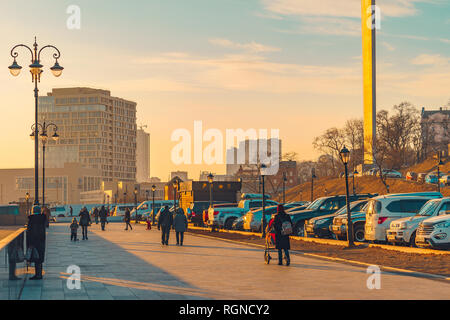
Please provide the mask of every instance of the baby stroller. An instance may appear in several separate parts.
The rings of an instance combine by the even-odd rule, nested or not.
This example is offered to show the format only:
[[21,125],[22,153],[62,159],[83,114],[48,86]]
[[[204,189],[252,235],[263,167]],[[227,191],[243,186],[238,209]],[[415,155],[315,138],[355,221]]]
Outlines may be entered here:
[[275,234],[273,229],[272,228],[273,218],[269,223],[266,234],[265,243],[264,259],[266,264],[270,264],[270,262],[272,258],[270,254],[271,250],[274,252],[276,243]]

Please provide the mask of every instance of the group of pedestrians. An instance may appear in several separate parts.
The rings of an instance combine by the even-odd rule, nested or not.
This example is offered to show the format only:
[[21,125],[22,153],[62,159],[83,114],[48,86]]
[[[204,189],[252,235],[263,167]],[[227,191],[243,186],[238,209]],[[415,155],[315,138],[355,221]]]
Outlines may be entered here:
[[[82,240],[88,240],[88,227],[91,226],[91,216],[88,211],[86,207],[83,207],[79,214],[79,223],[77,218],[73,218],[70,226],[71,234],[71,241],[78,241],[77,236],[78,228],[81,227],[82,231]],[[100,218],[101,227],[102,231],[105,231],[105,226],[107,222],[107,218],[108,214],[107,210],[103,205],[100,210],[94,208],[92,214],[97,225]]]
[[184,233],[187,229],[188,223],[186,216],[181,208],[176,209],[175,217],[169,210],[168,206],[165,206],[161,212],[158,221],[158,230],[161,230],[161,241],[162,245],[168,245],[170,234],[171,227],[175,230],[176,234],[176,245],[183,246],[184,238]]

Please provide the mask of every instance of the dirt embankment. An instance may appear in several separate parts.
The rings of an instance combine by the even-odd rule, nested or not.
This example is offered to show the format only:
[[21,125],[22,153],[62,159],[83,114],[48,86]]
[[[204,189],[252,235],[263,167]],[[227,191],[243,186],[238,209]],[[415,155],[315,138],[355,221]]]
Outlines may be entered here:
[[[352,249],[348,249],[343,246],[321,244],[297,240],[291,240],[291,249],[305,253],[357,261],[375,265],[404,269],[412,271],[440,275],[450,277],[450,255],[418,254],[413,254],[387,250],[379,248],[372,248],[363,246]],[[253,244],[264,245],[265,240],[258,236],[230,233],[214,232],[195,230],[189,230],[190,233],[211,236],[223,239],[233,240]],[[263,252],[261,252],[261,259],[263,262]]]

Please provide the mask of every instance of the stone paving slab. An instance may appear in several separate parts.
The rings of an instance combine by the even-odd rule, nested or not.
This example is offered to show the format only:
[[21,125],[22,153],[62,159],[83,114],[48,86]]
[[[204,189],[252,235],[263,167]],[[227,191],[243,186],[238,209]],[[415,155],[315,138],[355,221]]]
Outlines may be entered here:
[[[133,231],[123,231],[123,224],[110,223],[104,233],[96,224],[90,228],[89,241],[70,242],[68,225],[62,224],[51,225],[47,238],[47,249],[44,280],[38,281],[27,280],[20,299],[64,300],[148,300],[173,299],[177,300],[194,299],[359,299],[450,299],[450,284],[442,282],[383,272],[381,276],[381,290],[368,290],[366,284],[368,276],[364,268],[309,258],[302,256],[292,256],[291,267],[264,264],[263,253],[260,249],[248,246],[187,235],[183,247],[174,245],[174,234],[171,235],[170,246],[161,246],[160,241],[160,234],[157,230],[147,231],[143,225],[133,226]],[[70,264],[81,267],[82,280],[80,289],[71,290],[67,286],[67,268]],[[9,292],[11,285],[3,276],[0,280],[0,299],[15,299]],[[0,268],[0,276],[4,275]]]

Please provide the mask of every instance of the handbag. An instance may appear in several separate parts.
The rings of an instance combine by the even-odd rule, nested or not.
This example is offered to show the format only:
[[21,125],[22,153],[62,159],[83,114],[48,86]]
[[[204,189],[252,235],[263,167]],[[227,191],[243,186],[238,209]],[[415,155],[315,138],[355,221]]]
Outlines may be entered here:
[[34,262],[38,260],[39,260],[39,254],[36,248],[32,247],[29,247],[27,250],[27,252],[25,258],[28,262]]
[[17,248],[15,255],[15,261],[16,263],[20,263],[24,262],[25,258],[24,253],[22,249],[23,248]]

